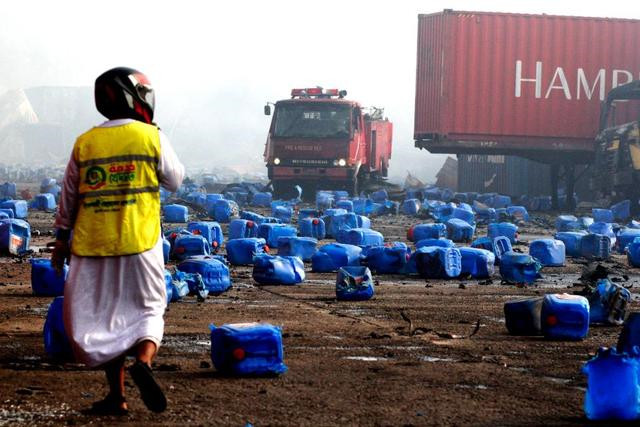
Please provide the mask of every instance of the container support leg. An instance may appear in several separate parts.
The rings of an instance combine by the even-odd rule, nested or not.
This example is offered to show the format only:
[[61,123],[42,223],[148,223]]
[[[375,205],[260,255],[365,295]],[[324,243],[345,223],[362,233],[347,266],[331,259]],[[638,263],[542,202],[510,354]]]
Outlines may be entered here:
[[559,176],[560,168],[558,164],[554,163],[555,164],[551,164],[550,170],[551,178],[551,186],[552,210],[559,210],[558,195],[558,190]]

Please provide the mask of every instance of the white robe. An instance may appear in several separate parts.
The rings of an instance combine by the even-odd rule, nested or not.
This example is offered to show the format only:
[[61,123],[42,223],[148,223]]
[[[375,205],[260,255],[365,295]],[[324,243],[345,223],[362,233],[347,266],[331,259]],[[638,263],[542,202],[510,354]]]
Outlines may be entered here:
[[[150,340],[159,347],[163,336],[164,324],[163,316],[166,305],[166,293],[161,236],[156,245],[143,253],[125,256],[103,257],[87,257],[72,255],[64,293],[64,320],[65,328],[77,360],[91,367],[99,366],[121,355],[142,340]],[[67,166],[62,187],[62,192],[55,224],[56,228],[72,229],[77,210],[79,175],[79,170],[72,156]],[[158,163],[157,173],[161,185],[170,191],[176,191],[181,184],[184,176],[184,168],[178,159],[167,137],[160,131],[161,156]],[[127,119],[106,121],[101,127],[121,126],[133,120]]]

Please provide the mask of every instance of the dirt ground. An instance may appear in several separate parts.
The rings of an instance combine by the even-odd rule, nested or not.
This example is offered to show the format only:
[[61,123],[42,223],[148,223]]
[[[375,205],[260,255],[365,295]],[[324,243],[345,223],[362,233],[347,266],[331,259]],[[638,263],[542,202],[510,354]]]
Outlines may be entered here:
[[[81,412],[107,392],[102,372],[89,370],[81,365],[49,360],[43,349],[42,328],[50,298],[32,296],[30,284],[30,265],[27,259],[0,258],[0,425],[31,424],[127,424],[270,425],[547,425],[585,425],[582,405],[586,383],[580,367],[602,346],[615,345],[621,327],[592,327],[586,340],[575,342],[548,341],[541,338],[508,336],[503,313],[504,302],[518,297],[582,290],[578,279],[585,265],[570,259],[565,267],[543,269],[544,278],[534,287],[525,288],[501,284],[497,273],[490,285],[474,280],[426,281],[417,277],[379,276],[374,299],[363,302],[336,302],[335,297],[335,274],[308,273],[304,285],[287,287],[258,287],[253,284],[250,267],[232,268],[233,289],[199,304],[193,296],[170,305],[166,314],[165,338],[154,367],[170,401],[168,410],[158,416],[145,409],[131,380],[127,380],[130,414],[124,418],[87,416]],[[261,321],[282,326],[288,372],[276,378],[235,378],[220,376],[211,365],[208,324]],[[372,227],[383,233],[387,240],[405,240],[406,229],[420,219],[399,216],[374,218]],[[624,257],[618,254],[606,264],[633,292],[632,310],[638,310],[639,270],[628,268]],[[29,219],[35,233],[31,246],[37,251],[50,241],[54,214],[32,213]],[[543,216],[521,229],[521,239],[526,242],[537,236],[553,234],[551,216]],[[428,332],[409,334],[409,322],[400,314]],[[486,235],[486,227],[480,227],[477,236]]]

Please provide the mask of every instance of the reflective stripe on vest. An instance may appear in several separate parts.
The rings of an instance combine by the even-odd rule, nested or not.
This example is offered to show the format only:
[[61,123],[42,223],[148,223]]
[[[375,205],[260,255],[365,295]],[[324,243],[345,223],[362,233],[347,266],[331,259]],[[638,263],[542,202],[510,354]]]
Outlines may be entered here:
[[157,165],[160,155],[159,131],[155,126],[136,121],[120,126],[94,128],[79,137],[75,144],[73,154],[80,176],[77,215],[73,230],[72,253],[80,256],[115,256],[141,253],[155,246],[160,234],[160,204]]

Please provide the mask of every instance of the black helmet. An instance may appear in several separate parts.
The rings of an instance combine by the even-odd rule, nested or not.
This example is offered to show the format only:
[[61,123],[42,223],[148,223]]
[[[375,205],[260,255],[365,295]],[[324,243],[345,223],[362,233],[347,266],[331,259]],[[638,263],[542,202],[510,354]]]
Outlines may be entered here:
[[117,67],[105,72],[96,79],[94,93],[96,106],[99,112],[109,119],[131,118],[151,124],[153,119],[155,100],[154,91],[146,75],[134,69],[123,67]]

